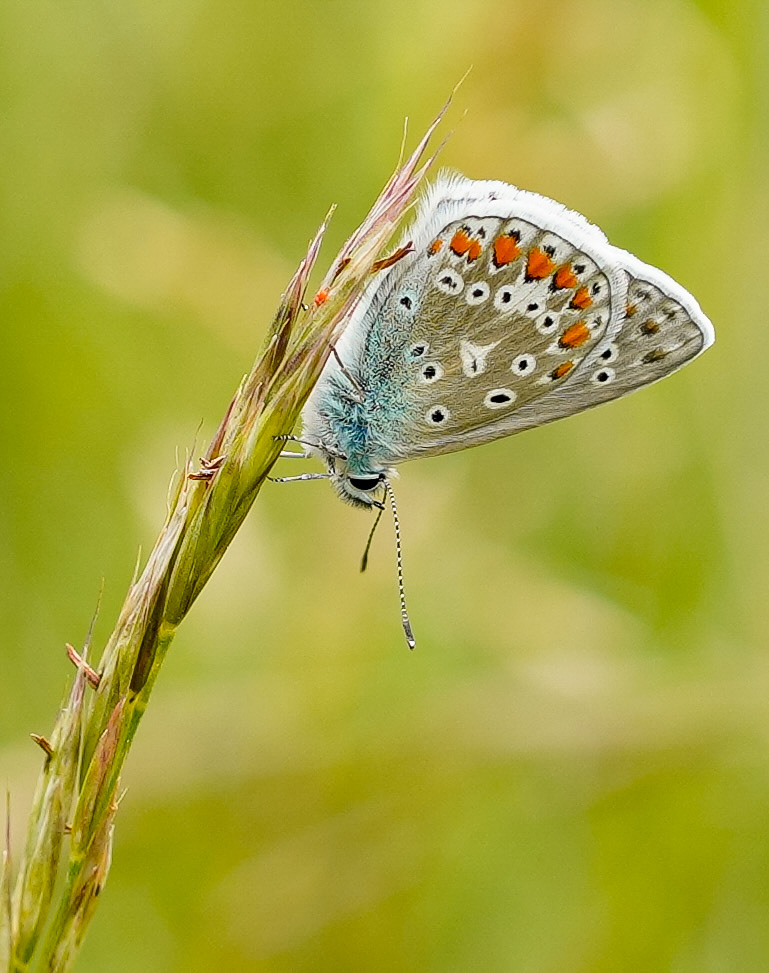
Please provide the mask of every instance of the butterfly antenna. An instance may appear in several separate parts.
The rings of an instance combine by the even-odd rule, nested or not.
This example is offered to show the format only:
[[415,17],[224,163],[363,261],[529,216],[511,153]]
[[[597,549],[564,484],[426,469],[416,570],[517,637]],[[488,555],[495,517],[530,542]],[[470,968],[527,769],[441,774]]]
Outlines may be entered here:
[[396,543],[397,569],[402,625],[409,648],[413,650],[416,643],[412,630],[407,609],[403,579],[401,537],[396,503],[390,483],[385,478],[382,482],[392,510]]
[[374,535],[382,516],[384,509],[384,505],[379,505],[378,512],[368,538],[361,560],[360,569],[361,573],[365,572],[367,566],[369,554]]

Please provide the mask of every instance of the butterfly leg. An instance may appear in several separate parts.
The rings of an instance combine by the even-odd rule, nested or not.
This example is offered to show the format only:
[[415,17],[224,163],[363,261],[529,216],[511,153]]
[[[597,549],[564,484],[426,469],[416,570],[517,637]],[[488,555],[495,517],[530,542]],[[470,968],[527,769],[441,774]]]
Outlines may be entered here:
[[281,434],[273,437],[274,441],[281,442],[296,442],[308,446],[314,446],[315,444],[310,443],[306,441],[302,440],[295,436],[291,434]]
[[278,483],[282,483],[314,480],[329,479],[329,473],[305,473],[303,474],[286,477],[267,477],[271,482]]
[[331,351],[342,373],[352,387],[354,394],[352,397],[356,402],[364,402],[364,391],[357,379],[351,374],[342,361],[334,344],[331,344]]
[[286,434],[273,437],[275,441],[284,442],[294,442],[298,443],[306,448],[299,452],[284,450],[279,454],[279,458],[308,459],[312,457],[307,448],[314,444],[303,441],[292,435]]
[[[321,450],[325,454],[333,456],[339,459],[345,460],[348,458],[343,454],[332,450],[319,444],[307,441],[290,434],[284,434],[273,437],[275,441],[284,442],[292,442],[309,448]],[[288,453],[282,453],[281,455],[293,456],[298,458],[301,455],[305,458],[310,458],[310,454]]]

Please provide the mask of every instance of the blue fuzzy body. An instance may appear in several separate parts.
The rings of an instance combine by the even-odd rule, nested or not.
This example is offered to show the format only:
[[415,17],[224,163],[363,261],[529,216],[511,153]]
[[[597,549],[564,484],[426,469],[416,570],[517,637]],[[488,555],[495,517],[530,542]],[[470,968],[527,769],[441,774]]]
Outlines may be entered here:
[[328,452],[346,457],[348,475],[355,477],[384,472],[401,459],[408,447],[408,429],[412,428],[418,408],[413,395],[413,378],[407,366],[409,348],[413,342],[413,320],[418,304],[417,288],[408,287],[412,305],[407,311],[387,300],[392,287],[381,288],[363,317],[348,326],[351,332],[339,344],[338,351],[346,369],[358,385],[354,388],[334,357],[330,358],[304,413],[304,436],[318,443]]
[[347,458],[350,475],[357,476],[383,471],[402,456],[404,429],[408,424],[410,413],[407,400],[407,387],[409,376],[401,363],[408,338],[391,334],[383,341],[381,331],[367,344],[363,370],[351,372],[362,389],[362,402],[358,399],[348,380],[335,361],[330,362],[329,375],[325,375],[314,403],[327,432],[318,440]]

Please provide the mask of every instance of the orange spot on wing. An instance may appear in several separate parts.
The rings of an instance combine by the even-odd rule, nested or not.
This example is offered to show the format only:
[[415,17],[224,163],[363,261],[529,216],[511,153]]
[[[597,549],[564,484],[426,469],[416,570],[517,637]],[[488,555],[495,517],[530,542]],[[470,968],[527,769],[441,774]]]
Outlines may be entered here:
[[571,307],[583,310],[587,309],[592,303],[588,290],[586,286],[580,286],[577,290],[570,303]]
[[450,248],[452,252],[459,256],[463,256],[467,253],[471,246],[471,241],[467,233],[462,228],[454,233],[450,243]]
[[435,239],[432,243],[428,249],[428,254],[433,255],[437,254],[442,248],[444,242],[440,239]]
[[519,246],[519,237],[514,234],[502,234],[495,239],[493,246],[494,255],[493,259],[496,267],[501,267],[514,261],[521,253]]
[[590,339],[591,333],[589,329],[583,321],[579,321],[567,328],[559,340],[559,345],[563,348],[575,348],[580,346]]
[[557,380],[563,378],[574,368],[574,362],[570,361],[566,361],[557,366],[550,374],[550,379]]
[[528,253],[526,275],[528,279],[532,280],[545,278],[551,273],[554,267],[553,261],[544,251],[536,247],[531,249]]
[[626,316],[630,317],[634,315],[637,310],[637,306],[631,302],[626,305]]
[[574,287],[577,282],[577,278],[569,264],[565,264],[558,269],[555,274],[553,280],[554,287],[557,289],[569,289]]
[[478,258],[482,251],[482,246],[478,239],[473,239],[470,244],[467,254],[467,259],[472,262]]
[[322,289],[315,295],[313,303],[317,307],[318,307],[325,303],[328,299],[329,295],[328,290]]

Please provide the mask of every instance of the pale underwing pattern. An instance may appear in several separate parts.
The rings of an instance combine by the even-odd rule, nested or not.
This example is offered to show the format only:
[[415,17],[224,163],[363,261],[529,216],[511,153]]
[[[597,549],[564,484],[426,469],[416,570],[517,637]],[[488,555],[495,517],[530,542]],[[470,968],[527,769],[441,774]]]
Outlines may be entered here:
[[470,180],[456,174],[442,174],[423,200],[402,244],[408,252],[376,275],[358,305],[303,412],[302,442],[325,462],[330,480],[344,500],[360,506],[376,506],[387,478],[399,462],[477,445],[592,408],[663,378],[697,356],[715,340],[712,326],[693,297],[667,274],[609,243],[602,231],[575,212],[550,199],[500,182]]

